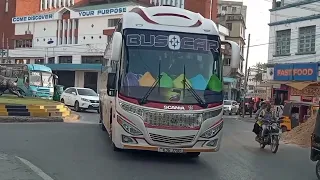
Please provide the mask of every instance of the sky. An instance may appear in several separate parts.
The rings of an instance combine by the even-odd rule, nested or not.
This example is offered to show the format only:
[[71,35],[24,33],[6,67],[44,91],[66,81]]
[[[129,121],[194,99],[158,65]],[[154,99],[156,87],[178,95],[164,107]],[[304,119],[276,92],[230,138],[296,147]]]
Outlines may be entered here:
[[[269,28],[268,24],[270,21],[270,14],[269,10],[272,6],[272,0],[234,0],[235,1],[242,1],[247,7],[247,18],[246,27],[247,25],[246,34],[246,46],[248,43],[248,34],[250,33],[251,38],[250,42],[250,46],[261,44],[265,44],[269,42]],[[248,67],[252,66],[259,62],[264,63],[268,62],[268,45],[262,45],[260,46],[250,47],[249,50]],[[247,49],[245,49],[245,58],[246,54]]]

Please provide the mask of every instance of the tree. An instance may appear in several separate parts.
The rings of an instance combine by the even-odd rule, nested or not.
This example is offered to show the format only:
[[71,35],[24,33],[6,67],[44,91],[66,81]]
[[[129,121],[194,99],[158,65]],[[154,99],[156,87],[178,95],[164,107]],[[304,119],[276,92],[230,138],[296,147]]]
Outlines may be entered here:
[[266,73],[267,71],[267,64],[265,63],[258,62],[257,64],[252,67],[252,71],[255,72],[255,78],[253,78],[257,81],[255,82],[262,82],[262,77],[263,73]]

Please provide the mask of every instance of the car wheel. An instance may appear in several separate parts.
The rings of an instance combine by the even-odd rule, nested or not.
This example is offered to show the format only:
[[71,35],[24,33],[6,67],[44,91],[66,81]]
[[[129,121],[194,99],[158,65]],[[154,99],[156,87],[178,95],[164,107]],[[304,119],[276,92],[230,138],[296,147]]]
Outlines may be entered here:
[[78,112],[81,110],[79,106],[79,102],[77,101],[76,100],[74,107],[75,111]]
[[64,104],[64,100],[63,98],[59,101]]

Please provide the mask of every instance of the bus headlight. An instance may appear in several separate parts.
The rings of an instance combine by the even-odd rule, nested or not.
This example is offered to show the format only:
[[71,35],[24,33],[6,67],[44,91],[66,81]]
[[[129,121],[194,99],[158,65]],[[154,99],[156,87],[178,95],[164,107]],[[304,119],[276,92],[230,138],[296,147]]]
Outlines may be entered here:
[[143,135],[143,134],[138,128],[131,124],[126,121],[118,115],[117,117],[117,121],[126,132],[134,136],[136,136]]
[[210,138],[211,138],[217,135],[223,127],[223,120],[220,120],[219,122],[212,127],[205,131],[200,137],[209,139]]

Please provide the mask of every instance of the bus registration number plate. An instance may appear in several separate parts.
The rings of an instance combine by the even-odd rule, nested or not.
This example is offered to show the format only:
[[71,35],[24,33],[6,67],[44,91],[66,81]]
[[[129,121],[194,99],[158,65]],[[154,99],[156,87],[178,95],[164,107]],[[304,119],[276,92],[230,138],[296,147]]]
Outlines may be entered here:
[[159,147],[158,150],[158,152],[171,153],[183,153],[183,149],[179,149],[166,147]]

